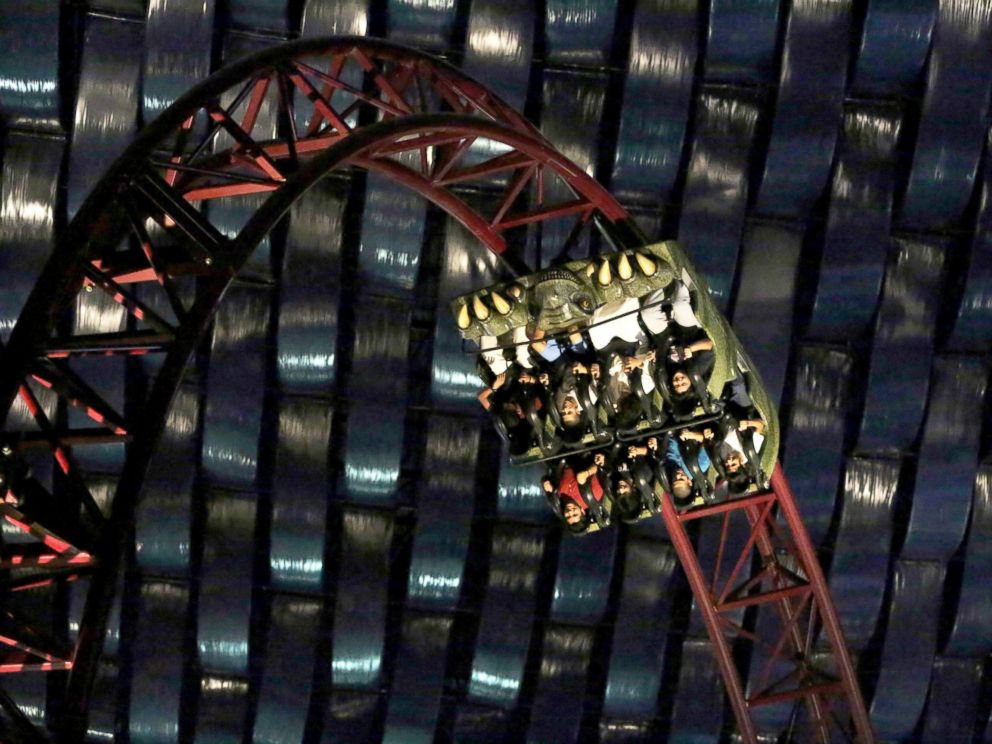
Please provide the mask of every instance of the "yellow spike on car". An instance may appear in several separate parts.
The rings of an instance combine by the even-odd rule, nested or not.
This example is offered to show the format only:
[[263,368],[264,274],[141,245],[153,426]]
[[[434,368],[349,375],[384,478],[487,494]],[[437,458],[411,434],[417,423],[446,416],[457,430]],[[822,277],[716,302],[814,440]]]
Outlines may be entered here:
[[657,264],[651,259],[645,255],[640,253],[635,253],[635,258],[641,271],[647,276],[652,276],[657,270]]
[[633,275],[633,270],[628,257],[627,253],[620,253],[618,260],[618,266],[617,268],[619,277],[623,281],[628,281]]
[[481,321],[487,320],[490,314],[488,309],[481,300],[479,296],[475,295],[473,298],[473,310],[476,317]]
[[501,315],[507,315],[512,309],[512,305],[501,295],[496,292],[492,292],[491,296],[493,304],[497,312]]
[[471,319],[469,313],[467,304],[462,304],[458,311],[456,321],[459,328],[463,330],[467,329],[471,323]]
[[598,281],[601,286],[606,286],[612,282],[612,273],[608,259],[604,259],[599,267],[598,276]]

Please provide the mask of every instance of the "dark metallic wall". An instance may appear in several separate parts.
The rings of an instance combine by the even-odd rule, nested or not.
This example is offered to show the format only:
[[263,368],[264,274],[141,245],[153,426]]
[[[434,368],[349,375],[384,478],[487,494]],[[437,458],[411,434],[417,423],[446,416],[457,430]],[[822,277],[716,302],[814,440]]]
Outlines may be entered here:
[[[6,336],[53,242],[98,176],[140,127],[179,94],[229,60],[297,35],[374,34],[445,55],[529,115],[564,153],[610,186],[653,236],[682,238],[782,404],[786,470],[825,565],[881,741],[934,743],[992,742],[992,473],[986,393],[992,321],[992,164],[989,110],[992,85],[992,4],[987,0],[172,0],[3,0],[0,4],[0,108],[4,120],[0,190],[0,330]],[[566,540],[549,520],[533,471],[508,468],[474,400],[473,364],[461,351],[443,301],[495,277],[493,262],[459,225],[382,178],[328,182],[295,205],[287,228],[269,239],[228,295],[177,399],[139,510],[133,555],[110,632],[91,723],[92,741],[301,742],[719,742],[732,727],[701,625],[660,523]],[[86,294],[76,315],[78,330],[112,330],[125,321],[121,309]],[[29,601],[75,630],[86,585],[79,582],[66,598],[42,593]],[[33,719],[49,715],[42,676],[19,675],[9,683]],[[80,460],[98,487],[123,454],[110,446]],[[128,385],[124,368],[104,381],[106,395],[121,399]],[[248,207],[223,214],[233,229],[250,213]],[[703,532],[701,553],[717,538]]]

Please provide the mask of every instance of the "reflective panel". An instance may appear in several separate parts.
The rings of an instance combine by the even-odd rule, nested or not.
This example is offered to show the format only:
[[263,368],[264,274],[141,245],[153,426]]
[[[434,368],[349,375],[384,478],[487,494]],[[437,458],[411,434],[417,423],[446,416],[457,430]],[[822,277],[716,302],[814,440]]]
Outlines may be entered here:
[[456,18],[456,0],[388,0],[387,11],[387,34],[391,41],[412,46],[439,51],[443,51],[451,45],[452,28]]
[[893,511],[901,464],[895,460],[848,459],[844,480],[843,507],[829,579],[830,589],[849,648],[856,650],[863,649],[874,633],[881,608],[886,584],[893,522]]
[[323,587],[325,536],[329,496],[328,451],[330,445],[332,409],[328,403],[312,399],[285,397],[280,401],[279,418],[279,434],[273,483],[269,570],[273,588],[319,593]]
[[941,563],[897,560],[893,574],[887,633],[882,653],[881,668],[874,698],[869,709],[874,732],[881,739],[897,739],[908,737],[916,725],[925,703],[930,670],[936,649],[941,593],[945,575],[944,567]]
[[56,130],[60,129],[59,114],[59,24],[60,10],[58,4],[39,3],[34,0],[11,0],[0,5],[0,48],[5,50],[0,66],[0,111],[11,126]]
[[417,522],[413,537],[413,545],[407,593],[407,606],[435,610],[455,610],[461,594],[463,569],[466,562],[476,480],[475,462],[479,444],[479,429],[481,424],[432,414],[428,419],[422,478],[416,490]]
[[806,332],[809,336],[838,342],[861,336],[868,330],[878,303],[887,258],[892,242],[889,235],[895,181],[896,145],[902,130],[899,112],[890,108],[865,105],[849,109],[844,117],[844,131],[830,189],[830,203],[826,230],[824,235],[820,271],[810,325]]
[[987,129],[986,115],[992,80],[992,6],[976,0],[946,0],[938,4],[938,16],[929,58],[920,122],[900,220],[901,224],[912,229],[933,230],[957,225],[972,195]]
[[535,5],[528,0],[472,0],[466,32],[465,53],[462,67],[465,72],[476,79],[485,80],[487,86],[517,110],[523,110],[527,94],[533,47]]
[[624,89],[616,154],[610,189],[621,200],[655,203],[667,202],[682,161],[683,139],[689,116],[689,108],[697,50],[698,4],[695,0],[656,0],[638,3],[633,20],[630,55]]
[[827,184],[838,131],[836,121],[840,118],[847,71],[847,50],[851,29],[852,1],[794,0],[789,7],[775,111],[756,207],[759,213],[806,217]]
[[937,290],[945,258],[946,244],[899,240],[897,253],[887,269],[881,304],[877,314],[865,403],[857,446],[862,451],[903,451],[909,449],[916,438],[925,408],[935,317],[940,294]]
[[863,26],[861,46],[858,52],[854,85],[860,91],[881,94],[911,90],[922,73],[930,47],[937,15],[938,0],[875,0],[868,4]]
[[306,721],[313,677],[314,653],[319,641],[322,604],[321,600],[275,595],[272,599],[264,666],[252,741],[267,744],[291,744],[302,740]]
[[145,122],[149,122],[177,98],[209,74],[216,0],[148,0],[145,28],[145,55],[142,85],[143,100],[142,115]]
[[181,719],[181,698],[184,639],[187,622],[188,589],[184,586],[149,581],[140,587],[138,625],[131,648],[134,660],[134,675],[131,688],[128,737],[136,744],[164,744],[177,741]]
[[386,514],[348,509],[343,514],[338,586],[333,627],[333,658],[331,666],[331,678],[336,686],[361,689],[379,689],[385,628],[386,594],[393,523]]
[[256,514],[256,495],[251,493],[238,493],[210,490],[206,495],[206,519],[201,572],[197,628],[197,642],[200,663],[207,672],[232,675],[247,673],[252,589],[253,542]]
[[207,385],[207,401],[204,413],[202,463],[205,476],[216,486],[250,488],[254,485],[258,467],[258,441],[260,432],[266,361],[265,345],[268,339],[271,296],[270,290],[252,286],[232,286],[228,291],[225,302],[215,319]]
[[579,703],[586,688],[588,668],[595,632],[590,628],[549,624],[544,633],[541,664],[528,734],[530,741],[563,744],[576,740],[582,716],[582,707]]

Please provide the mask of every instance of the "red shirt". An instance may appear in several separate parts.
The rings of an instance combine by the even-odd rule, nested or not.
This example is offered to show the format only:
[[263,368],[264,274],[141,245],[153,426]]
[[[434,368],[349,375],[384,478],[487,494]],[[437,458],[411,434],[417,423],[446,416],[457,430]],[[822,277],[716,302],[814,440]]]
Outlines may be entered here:
[[[580,488],[574,472],[572,468],[566,467],[561,478],[558,489],[560,496],[574,501],[581,509],[585,510],[587,505],[581,494]],[[602,501],[603,495],[603,491],[597,475],[591,475],[589,482],[594,498],[598,501]]]

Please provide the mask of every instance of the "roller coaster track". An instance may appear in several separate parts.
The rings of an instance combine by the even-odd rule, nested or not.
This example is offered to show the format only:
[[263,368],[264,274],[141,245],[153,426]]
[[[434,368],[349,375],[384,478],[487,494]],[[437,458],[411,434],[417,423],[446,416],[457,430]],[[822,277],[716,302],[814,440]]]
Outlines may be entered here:
[[[5,492],[0,514],[25,537],[5,545],[0,562],[6,594],[87,576],[90,586],[77,635],[51,639],[4,607],[0,637],[0,672],[61,671],[66,674],[55,738],[63,743],[83,741],[92,687],[141,487],[186,364],[207,329],[226,289],[256,247],[308,189],[331,172],[347,169],[380,173],[422,195],[464,224],[512,273],[529,270],[514,247],[525,232],[546,223],[566,224],[572,236],[594,224],[614,243],[627,247],[643,241],[622,207],[591,177],[554,150],[533,126],[476,82],[427,55],[369,39],[306,40],[264,51],[223,70],[186,94],[150,125],[102,178],[60,239],[4,349],[0,377],[0,475]],[[764,710],[787,707],[785,727],[800,741],[872,741],[867,716],[819,565],[779,468],[768,493],[680,514],[667,501],[663,515],[707,626],[743,741],[756,742]],[[685,525],[698,519],[721,519],[725,532],[736,517],[748,520],[750,536],[743,551],[724,560],[722,545],[713,577],[705,576]],[[144,397],[129,398],[127,410],[102,391],[102,369],[140,355],[155,356]],[[111,500],[99,499],[76,455],[89,446],[125,442],[126,453]],[[74,309],[81,293],[101,292],[123,308],[128,320],[115,332],[74,333]],[[23,741],[48,741],[5,692],[0,698],[5,727]],[[266,198],[234,235],[220,225],[212,205],[242,202]],[[39,452],[51,455],[55,477],[49,481],[31,470]],[[750,683],[742,665],[751,662]]]

